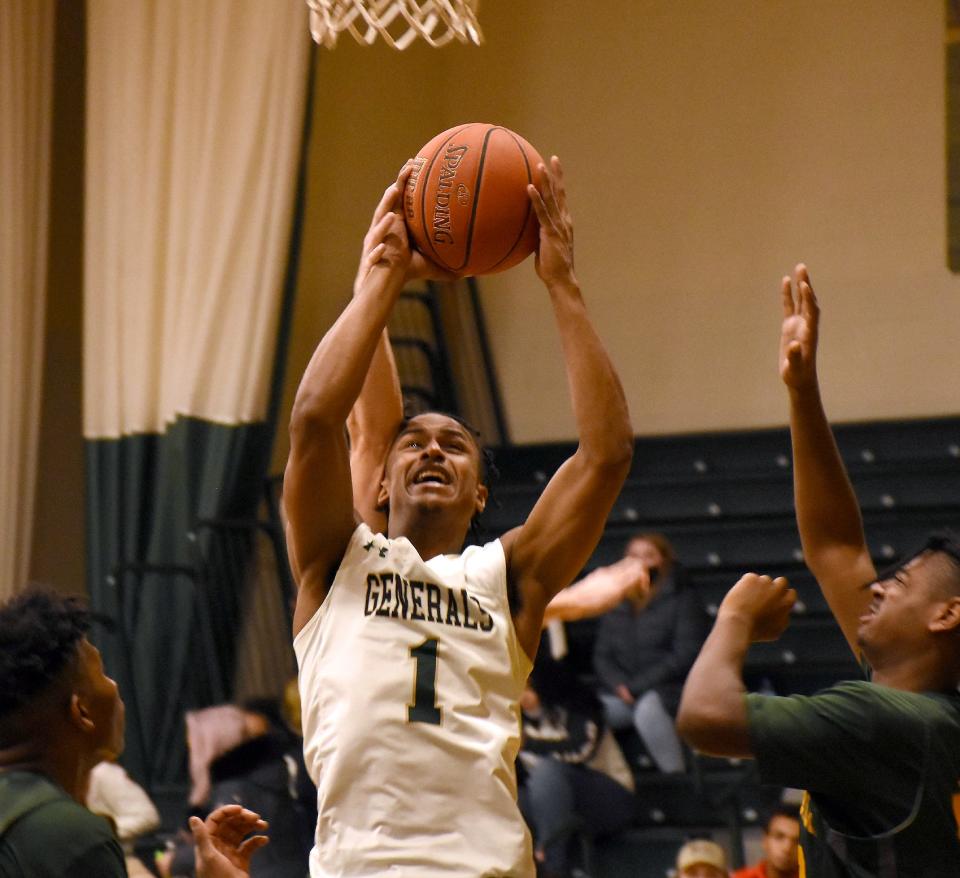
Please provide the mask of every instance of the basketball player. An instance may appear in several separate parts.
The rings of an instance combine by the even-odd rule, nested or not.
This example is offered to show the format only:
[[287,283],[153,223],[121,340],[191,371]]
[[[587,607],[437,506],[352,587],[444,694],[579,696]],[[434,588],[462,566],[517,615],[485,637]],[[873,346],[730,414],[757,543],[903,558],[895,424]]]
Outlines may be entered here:
[[533,876],[531,844],[517,807],[514,762],[520,738],[518,701],[538,645],[544,607],[580,570],[595,546],[631,463],[633,436],[620,383],[587,314],[573,268],[572,230],[558,160],[553,159],[540,189],[528,192],[541,225],[536,270],[548,291],[560,338],[579,436],[579,449],[556,472],[524,524],[485,546],[461,550],[472,519],[486,504],[481,451],[471,431],[449,416],[430,412],[405,420],[384,327],[406,280],[435,271],[409,245],[399,204],[408,169],[386,190],[366,235],[353,299],[318,345],[298,389],[290,426],[291,446],[283,490],[291,555],[300,582],[293,631],[299,666],[306,762],[318,790],[318,826],[310,863],[311,876]]
[[[78,599],[33,586],[0,605],[0,875],[4,878],[123,878],[128,874],[123,853],[108,822],[83,806],[92,770],[99,761],[118,757],[123,748],[125,709],[115,682],[105,674],[99,651],[86,638],[91,615]],[[204,822],[195,817],[189,820],[196,844],[195,865],[199,878],[249,878],[250,857],[267,842],[266,836],[248,834],[267,827],[257,814],[234,803],[214,810]]]
[[960,543],[953,537],[933,537],[919,552],[888,573],[877,575],[867,547],[858,505],[821,404],[816,367],[819,312],[806,268],[801,264],[782,284],[784,314],[780,351],[780,372],[789,394],[794,463],[796,512],[804,553],[845,636],[871,681],[845,681],[812,697],[745,695],[741,666],[751,640],[775,639],[786,625],[795,595],[784,580],[747,574],[729,591],[720,608],[715,625],[687,681],[678,720],[681,733],[694,747],[712,754],[756,757],[763,781],[808,790],[801,812],[800,876],[857,876],[936,878],[960,875],[960,849],[952,804],[960,769]]

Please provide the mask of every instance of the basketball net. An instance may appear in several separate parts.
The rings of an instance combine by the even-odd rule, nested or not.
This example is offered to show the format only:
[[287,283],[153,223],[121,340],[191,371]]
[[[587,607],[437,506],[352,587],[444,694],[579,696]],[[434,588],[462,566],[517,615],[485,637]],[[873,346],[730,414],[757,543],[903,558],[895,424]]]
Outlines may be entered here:
[[361,44],[372,45],[378,36],[395,49],[404,50],[419,36],[433,47],[443,46],[451,41],[482,43],[482,36],[476,17],[476,10],[479,0],[306,0],[310,13],[310,28],[313,39],[319,44],[331,48],[335,45],[340,32],[347,31]]

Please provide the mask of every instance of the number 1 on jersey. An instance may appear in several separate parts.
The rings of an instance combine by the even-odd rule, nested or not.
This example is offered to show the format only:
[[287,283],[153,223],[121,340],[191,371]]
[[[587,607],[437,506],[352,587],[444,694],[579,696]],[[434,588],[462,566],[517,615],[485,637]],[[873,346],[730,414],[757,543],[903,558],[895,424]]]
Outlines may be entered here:
[[438,648],[438,640],[430,637],[421,644],[410,648],[410,653],[415,662],[414,702],[408,706],[408,721],[440,725],[442,714],[436,703],[436,687]]

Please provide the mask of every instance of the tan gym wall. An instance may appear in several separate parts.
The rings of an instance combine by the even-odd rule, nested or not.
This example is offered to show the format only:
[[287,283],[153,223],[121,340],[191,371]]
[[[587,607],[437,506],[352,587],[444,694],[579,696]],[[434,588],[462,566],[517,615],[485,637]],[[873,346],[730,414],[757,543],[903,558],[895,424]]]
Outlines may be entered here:
[[[518,129],[545,154],[556,151],[565,163],[576,226],[578,273],[596,323],[622,373],[637,430],[641,435],[784,424],[786,411],[776,372],[780,278],[799,258],[808,261],[824,312],[821,372],[830,415],[840,421],[956,413],[955,375],[960,374],[960,281],[945,268],[943,3],[939,0],[739,0],[722,4],[700,0],[525,0],[521,3],[486,1],[480,7],[486,45],[433,51],[420,44],[401,56],[383,46],[365,49],[345,40],[319,58],[305,245],[287,389],[288,401],[313,346],[349,296],[360,239],[379,193],[404,158],[437,131],[461,121],[496,121]],[[543,291],[527,263],[503,275],[481,279],[484,302],[513,438],[521,442],[570,438],[573,434],[558,346]],[[281,434],[274,465],[280,467],[287,447]]]

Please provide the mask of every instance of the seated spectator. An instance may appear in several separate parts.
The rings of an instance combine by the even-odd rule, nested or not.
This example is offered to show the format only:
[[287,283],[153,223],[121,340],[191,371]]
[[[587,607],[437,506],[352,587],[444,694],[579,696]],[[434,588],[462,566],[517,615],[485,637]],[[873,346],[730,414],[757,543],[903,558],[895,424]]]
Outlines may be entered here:
[[150,873],[134,854],[133,843],[136,838],[157,829],[160,825],[160,816],[154,804],[144,789],[133,780],[120,765],[113,761],[103,761],[92,769],[86,797],[86,805],[93,813],[107,818],[113,826],[124,852],[128,875],[134,878],[149,878]]
[[693,590],[688,586],[671,544],[660,534],[644,533],[636,536],[628,543],[625,556],[639,560],[646,567],[650,588],[634,590],[602,619],[595,644],[594,665],[608,724],[616,730],[634,727],[657,768],[663,772],[678,772],[684,769],[683,749],[673,725],[685,678],[704,640],[708,627],[706,614]]
[[[243,706],[221,705],[190,712],[186,715],[192,784],[190,804],[202,813],[228,802],[243,801],[263,815],[272,826],[271,845],[251,866],[251,878],[282,878],[305,875],[316,822],[316,791],[303,766],[302,741],[285,726],[275,701],[261,700]],[[159,859],[157,865],[161,875],[173,878],[193,878],[192,839],[184,837],[175,844],[173,850]]]
[[564,664],[552,661],[545,650],[541,650],[528,687],[521,699],[523,714],[523,742],[520,753],[520,808],[532,831],[539,874],[553,878],[570,876],[569,845],[572,830],[583,829],[591,836],[613,834],[628,825],[634,813],[633,777],[614,737],[604,724],[602,707],[591,689],[578,681]]
[[683,845],[678,852],[676,863],[677,878],[729,878],[726,853],[720,845],[708,839],[694,839]]
[[754,866],[744,868],[734,872],[733,878],[798,878],[799,870],[798,853],[800,830],[799,810],[795,807],[781,806],[773,811],[767,820],[762,841],[764,859]]
[[[122,878],[127,875],[123,852],[108,821],[95,815],[83,805],[93,767],[103,759],[115,759],[123,749],[124,709],[115,682],[105,675],[99,652],[86,637],[90,615],[78,599],[31,587],[0,607],[0,875],[12,878],[79,878]],[[198,844],[197,865],[200,878],[238,878],[248,875],[251,854],[268,842],[262,834],[242,841],[251,831],[267,827],[257,814],[235,805],[213,812],[205,823],[194,819],[190,825]]]

